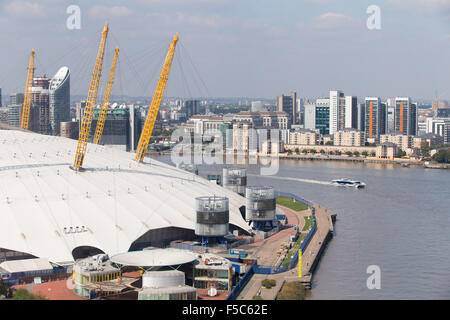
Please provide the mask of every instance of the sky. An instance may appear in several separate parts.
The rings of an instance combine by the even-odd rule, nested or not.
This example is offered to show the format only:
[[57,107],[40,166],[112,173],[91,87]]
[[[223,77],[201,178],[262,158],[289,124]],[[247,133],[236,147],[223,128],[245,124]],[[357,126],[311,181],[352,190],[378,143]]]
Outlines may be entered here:
[[[327,97],[329,90],[342,90],[346,95],[391,97],[396,96],[409,96],[416,99],[450,99],[450,0],[193,0],[80,0],[60,0],[18,1],[0,0],[0,85],[4,96],[10,93],[24,91],[29,57],[32,47],[36,52],[36,75],[53,76],[61,66],[68,66],[71,71],[71,94],[87,95],[102,28],[107,19],[110,27],[107,43],[100,92],[104,89],[115,46],[120,46],[119,62],[112,95],[152,96],[169,45],[175,32],[181,33],[166,91],[165,96],[198,97],[241,97],[274,99],[277,95],[294,91],[301,97]],[[68,29],[66,23],[70,15],[66,11],[71,4],[80,7],[80,29]],[[380,9],[380,30],[369,30],[367,7],[377,5]]]

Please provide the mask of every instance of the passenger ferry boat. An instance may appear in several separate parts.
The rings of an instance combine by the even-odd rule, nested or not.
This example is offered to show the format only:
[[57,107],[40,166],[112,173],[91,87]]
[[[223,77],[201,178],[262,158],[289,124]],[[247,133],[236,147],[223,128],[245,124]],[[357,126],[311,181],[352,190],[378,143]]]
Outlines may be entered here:
[[342,178],[340,179],[336,179],[331,181],[332,186],[333,185],[358,188],[363,188],[366,186],[364,182],[356,181],[346,178]]

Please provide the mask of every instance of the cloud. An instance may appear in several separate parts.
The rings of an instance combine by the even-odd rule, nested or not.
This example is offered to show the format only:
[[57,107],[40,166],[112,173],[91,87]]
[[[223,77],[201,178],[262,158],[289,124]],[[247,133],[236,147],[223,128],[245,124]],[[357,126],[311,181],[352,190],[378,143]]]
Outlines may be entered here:
[[95,18],[105,18],[124,17],[129,16],[132,14],[132,10],[124,6],[118,6],[110,7],[102,6],[98,5],[100,6],[95,6],[89,9],[88,14],[90,17]]
[[357,20],[349,16],[344,15],[344,14],[328,12],[321,15],[315,18],[312,23],[312,28],[323,29],[331,29],[347,27],[354,26],[357,24]]
[[23,1],[16,1],[6,4],[4,7],[5,12],[10,15],[12,16],[19,17],[40,17],[44,16],[44,10],[39,3],[35,3]]

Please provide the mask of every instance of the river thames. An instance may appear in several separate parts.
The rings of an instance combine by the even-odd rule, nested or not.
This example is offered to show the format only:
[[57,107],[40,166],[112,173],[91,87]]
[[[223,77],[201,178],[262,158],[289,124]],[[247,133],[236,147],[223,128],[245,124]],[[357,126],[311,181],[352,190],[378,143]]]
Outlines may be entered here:
[[[329,244],[314,275],[310,299],[450,299],[450,170],[436,170],[417,167],[404,168],[398,165],[371,164],[331,161],[314,161],[280,160],[278,172],[273,176],[260,176],[260,165],[236,165],[248,168],[248,185],[269,185],[280,191],[290,192],[334,210],[337,214],[334,237]],[[360,180],[367,184],[365,189],[352,189],[327,185],[330,180],[345,177]],[[366,271],[369,265],[379,266],[381,270],[381,289],[368,290],[366,282],[369,275]],[[222,165],[198,165],[199,175],[204,177],[208,174],[221,174]],[[170,163],[170,157],[164,156],[154,158]]]

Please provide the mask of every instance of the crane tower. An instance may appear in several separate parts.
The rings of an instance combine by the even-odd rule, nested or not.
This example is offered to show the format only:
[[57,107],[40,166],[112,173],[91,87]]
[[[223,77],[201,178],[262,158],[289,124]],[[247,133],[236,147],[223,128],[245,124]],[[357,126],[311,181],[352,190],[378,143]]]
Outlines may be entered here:
[[28,70],[27,75],[27,80],[26,84],[24,100],[23,104],[21,122],[21,128],[24,129],[28,130],[29,126],[29,122],[31,109],[32,89],[32,85],[34,73],[34,60],[35,52],[33,48],[30,57]]
[[72,168],[76,171],[80,171],[82,167],[91,128],[98,90],[102,69],[104,54],[108,32],[109,31],[108,22],[106,22],[102,32],[102,36],[92,77],[82,121],[79,137],[75,156],[74,163]]
[[142,162],[144,158],[147,151],[148,146],[153,130],[156,119],[158,114],[161,102],[163,96],[169,73],[173,59],[176,46],[178,39],[178,32],[173,38],[173,40],[169,48],[157,86],[153,96],[151,104],[149,108],[145,123],[139,141],[136,153],[135,161]]

